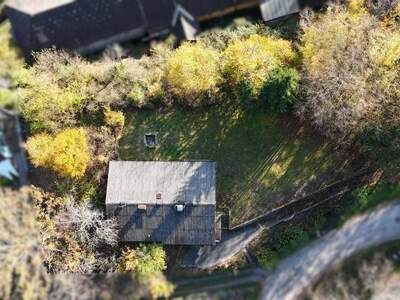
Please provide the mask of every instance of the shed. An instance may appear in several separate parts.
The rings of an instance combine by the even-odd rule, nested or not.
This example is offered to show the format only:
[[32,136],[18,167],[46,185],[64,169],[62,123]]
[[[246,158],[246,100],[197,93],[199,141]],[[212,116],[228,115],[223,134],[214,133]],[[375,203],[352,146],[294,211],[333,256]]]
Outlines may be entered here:
[[158,161],[111,161],[109,167],[106,200],[106,208],[107,216],[116,218],[120,227],[120,240],[127,242],[158,242],[171,245],[214,245],[216,238],[216,163],[211,161],[162,162]]

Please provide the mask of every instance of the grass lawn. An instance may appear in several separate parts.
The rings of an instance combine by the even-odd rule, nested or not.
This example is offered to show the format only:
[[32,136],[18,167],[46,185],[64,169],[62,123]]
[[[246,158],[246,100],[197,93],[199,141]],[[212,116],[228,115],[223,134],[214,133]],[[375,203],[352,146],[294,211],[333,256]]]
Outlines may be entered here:
[[[334,158],[332,147],[321,138],[299,124],[294,117],[282,117],[274,115],[259,108],[245,108],[228,104],[199,109],[191,109],[175,108],[166,110],[142,111],[134,113],[129,120],[119,147],[119,160],[194,160],[198,159],[213,160],[217,162],[217,199],[219,208],[230,208],[233,223],[241,222],[286,201],[292,197],[302,195],[336,179],[335,176],[346,162]],[[149,132],[158,132],[158,146],[154,149],[146,149],[143,143],[143,135]]]

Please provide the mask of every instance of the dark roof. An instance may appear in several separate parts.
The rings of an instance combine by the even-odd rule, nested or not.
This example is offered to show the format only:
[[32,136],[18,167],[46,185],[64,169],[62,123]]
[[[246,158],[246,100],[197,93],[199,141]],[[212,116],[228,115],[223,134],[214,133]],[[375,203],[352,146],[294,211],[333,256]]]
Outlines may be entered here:
[[[195,204],[208,204],[215,205],[216,201],[215,178],[215,162],[209,161],[174,161],[170,162],[154,161],[111,161],[109,165],[109,170],[106,199],[106,204],[117,204],[121,203],[136,204],[172,204],[176,203]],[[160,199],[157,199],[156,194],[160,194]]]
[[60,7],[64,5],[70,4],[76,1],[77,0],[8,0],[6,4],[9,7],[20,10],[20,11],[30,15],[34,15]]
[[215,205],[186,205],[183,212],[177,212],[174,205],[147,205],[146,211],[139,210],[137,205],[129,205],[121,206],[117,204],[109,204],[106,207],[108,217],[116,217],[120,228],[120,237],[121,241],[146,242],[159,242],[164,244],[193,245],[213,245],[215,242]]
[[[216,170],[215,162],[203,161],[163,162],[159,161],[111,161],[109,167],[106,201],[107,216],[117,218],[120,226],[120,236],[122,241],[144,241],[161,242],[165,244],[198,245],[212,245],[215,241]],[[183,212],[178,212],[175,206],[177,204],[184,205]]]

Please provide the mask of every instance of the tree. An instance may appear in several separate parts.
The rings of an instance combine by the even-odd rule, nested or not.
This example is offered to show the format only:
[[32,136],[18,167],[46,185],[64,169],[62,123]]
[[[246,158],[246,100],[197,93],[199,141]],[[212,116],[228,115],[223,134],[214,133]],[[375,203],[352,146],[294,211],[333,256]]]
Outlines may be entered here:
[[166,269],[166,254],[162,247],[155,245],[141,245],[135,249],[131,248],[125,248],[122,254],[123,260],[122,258],[121,266],[122,270],[126,272],[135,272],[140,277],[145,277],[150,274],[163,271]]
[[278,68],[271,71],[266,80],[263,84],[261,91],[261,98],[266,104],[268,108],[274,111],[281,112],[285,112],[289,110],[294,104],[298,98],[300,75],[295,69],[291,68],[283,67],[285,68]]
[[47,294],[51,283],[51,279],[47,272],[43,263],[41,248],[41,240],[40,227],[36,220],[36,213],[29,196],[28,191],[16,192],[12,193],[0,191],[0,255],[0,298],[5,300],[14,299],[22,299],[26,300],[35,299],[47,299]]
[[371,136],[370,132],[387,133],[389,128],[398,126],[399,122],[398,114],[400,105],[399,97],[400,93],[399,76],[400,72],[397,63],[400,54],[399,49],[398,27],[387,27],[375,17],[362,10],[362,15],[356,18],[343,6],[330,6],[325,14],[316,16],[312,14],[303,15],[302,23],[301,50],[303,61],[302,87],[306,100],[299,107],[298,113],[308,119],[324,134],[346,144],[360,142],[363,147]]
[[39,211],[38,218],[42,234],[44,259],[49,269],[53,272],[57,272],[64,271],[76,273],[90,273],[96,271],[107,271],[115,269],[114,247],[117,245],[118,237],[117,222],[113,219],[105,219],[103,213],[95,209],[87,202],[81,203],[77,203],[71,198],[61,198],[36,188],[32,191],[35,203]]
[[122,253],[121,268],[120,266],[121,271],[134,273],[139,281],[144,285],[148,286],[151,296],[155,299],[162,297],[169,297],[174,290],[174,286],[167,280],[161,272],[167,269],[166,262],[166,254],[162,247],[152,244],[154,245],[141,245],[135,249],[131,248],[125,248]]
[[37,167],[46,167],[52,169],[60,174],[60,175],[76,179],[80,178],[84,175],[90,160],[90,153],[85,131],[83,128],[73,128],[64,130],[54,136],[47,134],[39,134],[30,138],[27,143],[27,149],[33,163]]
[[264,82],[272,70],[278,67],[288,66],[294,63],[296,56],[290,42],[273,36],[263,36],[255,34],[246,39],[235,40],[223,51],[222,68],[222,72],[229,84],[237,88],[243,88],[243,84],[247,85],[246,89],[250,91],[249,97],[256,97],[258,96]]
[[206,47],[201,44],[184,43],[168,57],[166,64],[166,81],[172,93],[186,104],[193,106],[198,106],[204,103],[216,101],[215,100],[219,90],[218,86],[221,80],[219,69],[219,53],[215,50]]

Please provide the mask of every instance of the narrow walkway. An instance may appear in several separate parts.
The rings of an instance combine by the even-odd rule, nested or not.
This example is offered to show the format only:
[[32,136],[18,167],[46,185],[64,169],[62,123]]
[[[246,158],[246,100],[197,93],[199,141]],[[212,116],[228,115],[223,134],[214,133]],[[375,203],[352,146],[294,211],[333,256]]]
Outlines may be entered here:
[[240,273],[232,272],[225,272],[217,274],[207,276],[202,278],[197,277],[174,282],[177,287],[172,298],[178,298],[182,296],[188,295],[192,295],[196,293],[200,293],[216,291],[237,287],[238,285],[251,284],[253,283],[261,286],[265,279],[269,275],[267,271],[260,268],[253,268],[251,269],[242,270]]
[[329,271],[340,262],[358,252],[393,240],[400,239],[400,200],[396,202],[366,214],[354,218],[347,222],[341,229],[333,231],[304,248],[281,262],[265,281],[263,290],[261,295],[261,299],[270,300],[285,300],[298,299],[308,287],[317,282],[323,274]]
[[222,241],[214,246],[191,247],[182,259],[178,262],[178,266],[182,268],[187,268],[210,269],[228,262],[236,255],[242,251],[256,238],[264,231],[284,222],[288,222],[295,217],[308,211],[326,202],[339,197],[359,185],[365,182],[370,172],[362,172],[351,177],[335,183],[308,196],[292,201],[285,205],[273,210],[231,229],[222,232]]

